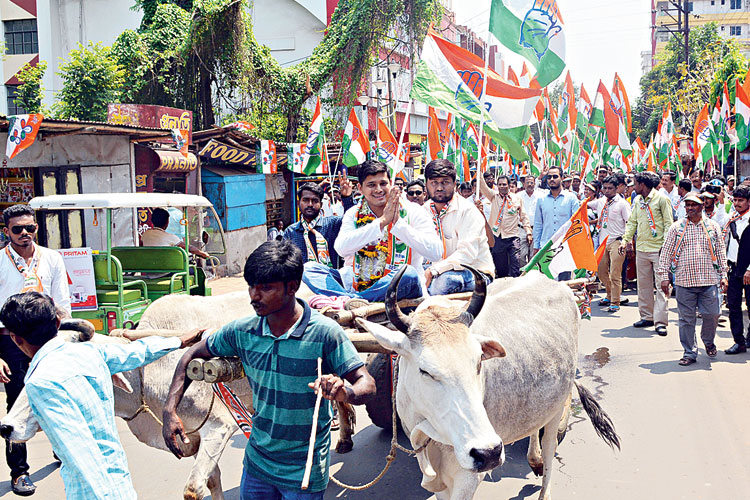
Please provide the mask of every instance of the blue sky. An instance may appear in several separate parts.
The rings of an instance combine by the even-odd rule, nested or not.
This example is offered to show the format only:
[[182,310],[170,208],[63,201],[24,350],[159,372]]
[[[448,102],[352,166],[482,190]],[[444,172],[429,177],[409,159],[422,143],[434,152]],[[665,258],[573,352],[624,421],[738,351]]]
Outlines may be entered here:
[[[566,63],[576,84],[583,82],[589,95],[593,99],[600,78],[610,89],[616,71],[621,76],[633,106],[640,91],[638,84],[641,76],[641,51],[650,49],[650,0],[556,0],[565,23],[566,37]],[[480,36],[486,37],[491,0],[454,0],[452,9],[456,12],[458,24],[467,25]],[[508,63],[520,69],[522,58],[501,48]],[[511,4],[515,4],[523,0],[511,0]]]

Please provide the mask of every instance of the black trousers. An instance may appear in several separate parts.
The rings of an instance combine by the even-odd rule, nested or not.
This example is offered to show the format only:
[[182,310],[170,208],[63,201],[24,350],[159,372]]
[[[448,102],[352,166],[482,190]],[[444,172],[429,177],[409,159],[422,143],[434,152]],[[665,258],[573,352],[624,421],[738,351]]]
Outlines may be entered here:
[[491,253],[495,267],[496,274],[496,278],[511,277],[516,277],[520,275],[520,241],[519,237],[511,237],[509,238],[496,238],[494,247],[491,248]]
[[[11,371],[10,382],[5,384],[7,411],[10,411],[17,398],[24,386],[24,379],[29,366],[30,360],[16,345],[8,335],[0,335],[0,356],[8,365]],[[27,452],[25,443],[18,443],[12,444],[6,440],[5,446],[6,456],[6,460],[11,472],[11,477],[13,480],[29,471],[29,466],[27,462]]]
[[730,266],[730,271],[728,275],[727,304],[729,312],[730,329],[735,343],[742,345],[746,342],[746,336],[750,339],[750,321],[749,321],[746,335],[742,315],[742,299],[744,290],[745,300],[748,310],[748,315],[750,318],[750,285],[743,285],[743,275],[736,272],[733,266]]

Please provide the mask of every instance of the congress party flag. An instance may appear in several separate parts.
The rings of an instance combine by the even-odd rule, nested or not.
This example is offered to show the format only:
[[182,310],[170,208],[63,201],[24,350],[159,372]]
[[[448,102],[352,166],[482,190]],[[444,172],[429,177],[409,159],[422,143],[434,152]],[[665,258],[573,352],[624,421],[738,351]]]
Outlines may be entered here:
[[583,84],[580,85],[579,100],[577,106],[577,128],[581,133],[585,135],[588,126],[591,119],[593,108],[591,101],[585,89]]
[[623,83],[617,72],[615,74],[612,91],[612,99],[616,113],[625,125],[625,128],[629,134],[632,132],[632,116],[630,103]]
[[377,159],[389,166],[390,174],[392,176],[401,171],[404,165],[403,150],[402,148],[402,154],[397,154],[398,142],[383,120],[379,118],[378,119]]
[[6,156],[10,159],[14,158],[19,153],[33,144],[43,119],[43,115],[38,113],[33,114],[13,115],[8,116],[8,135],[6,149]]
[[[305,159],[303,167],[303,173],[308,175],[322,171],[322,152],[324,148],[324,124],[321,109],[321,102],[318,96],[315,110],[313,115],[306,142]],[[324,169],[327,171],[327,164]]]
[[671,102],[668,102],[658,127],[656,139],[656,147],[659,153],[658,156],[659,163],[669,158],[669,154],[672,144],[672,139],[675,133],[675,129],[671,111]]
[[536,79],[541,87],[547,86],[561,75],[565,67],[565,34],[563,20],[555,0],[526,0],[522,1],[492,0],[489,30],[504,46],[524,57],[537,70]]
[[[694,127],[693,147],[696,163],[700,165],[704,164],[712,157],[714,152],[713,143],[714,134],[711,120],[708,111],[708,103],[706,103],[697,117]],[[738,112],[738,124],[739,126],[740,117]],[[738,86],[738,90],[742,88]]]
[[431,29],[425,39],[421,57],[410,96],[425,103],[448,111],[476,125],[484,122],[484,130],[498,145],[521,161],[528,158],[522,144],[530,133],[528,126],[542,89],[523,88],[509,83],[493,70],[488,68],[486,83],[484,79],[484,61],[472,53],[455,45],[439,36]]
[[356,166],[362,163],[366,160],[366,155],[370,150],[370,144],[366,133],[360,123],[355,111],[352,107],[344,132],[344,136],[342,141],[343,163],[348,167]]
[[553,279],[563,272],[571,272],[577,269],[585,269],[592,272],[596,272],[598,266],[594,252],[593,243],[589,227],[587,211],[587,200],[584,200],[579,208],[572,216],[537,253],[522,271],[527,272],[532,269],[536,269]]
[[278,172],[277,153],[275,142],[268,140],[260,140],[260,149],[258,150],[261,161],[256,163],[260,168],[258,173],[269,174],[274,174]]
[[429,108],[429,118],[427,144],[426,161],[428,163],[442,157],[442,148],[440,134],[440,126],[436,111],[431,105]]
[[600,80],[592,116],[592,124],[598,126],[603,120],[606,130],[608,143],[613,146],[619,146],[623,153],[630,151],[631,145],[627,132],[623,123],[620,117],[615,110],[616,105],[612,99],[611,95]]
[[750,99],[747,92],[739,82],[739,80],[736,80],[735,117],[736,119],[735,126],[737,137],[739,141],[736,147],[738,151],[742,151],[747,148],[750,143]]

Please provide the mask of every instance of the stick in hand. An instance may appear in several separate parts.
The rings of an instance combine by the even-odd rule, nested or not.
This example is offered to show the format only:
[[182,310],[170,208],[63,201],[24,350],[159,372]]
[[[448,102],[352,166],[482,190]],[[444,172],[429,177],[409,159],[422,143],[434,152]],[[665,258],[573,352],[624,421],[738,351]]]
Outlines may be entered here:
[[[306,490],[309,485],[312,464],[315,444],[319,410],[322,397],[322,388],[319,387],[317,393],[313,416],[312,420],[312,424],[307,457],[301,488],[302,490]],[[320,382],[322,378],[322,358],[318,357],[317,362],[317,372],[318,382]]]

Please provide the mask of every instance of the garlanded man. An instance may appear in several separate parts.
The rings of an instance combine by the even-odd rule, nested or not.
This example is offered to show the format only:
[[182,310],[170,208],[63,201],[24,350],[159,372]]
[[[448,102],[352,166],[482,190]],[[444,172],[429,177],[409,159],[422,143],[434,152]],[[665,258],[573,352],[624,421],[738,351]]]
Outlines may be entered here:
[[[432,263],[425,273],[430,295],[442,295],[474,290],[474,275],[462,266],[469,265],[485,275],[488,283],[494,275],[494,267],[485,230],[485,219],[473,202],[455,194],[456,170],[452,162],[443,158],[429,162],[425,169],[426,185],[430,200],[425,206],[434,223],[432,230],[434,235],[436,230],[441,244],[438,258],[431,258]],[[487,177],[484,177],[485,186],[492,190],[486,183]]]
[[363,196],[359,203],[348,210],[343,217],[340,230],[334,245],[335,251],[345,259],[345,265],[340,271],[314,262],[308,262],[305,266],[303,281],[314,293],[323,295],[357,297],[371,302],[384,300],[387,287],[395,273],[402,266],[410,266],[399,283],[398,296],[405,298],[421,297],[426,290],[423,266],[424,259],[437,260],[442,256],[442,247],[431,220],[423,208],[404,199],[399,188],[392,186],[388,174],[388,168],[383,162],[369,160],[358,167],[359,189]]

